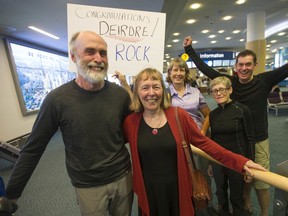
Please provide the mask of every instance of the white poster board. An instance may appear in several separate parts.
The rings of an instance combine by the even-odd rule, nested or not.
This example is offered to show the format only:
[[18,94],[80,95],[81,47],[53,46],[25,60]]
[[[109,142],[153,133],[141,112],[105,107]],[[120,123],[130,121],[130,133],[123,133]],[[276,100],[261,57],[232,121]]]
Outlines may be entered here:
[[[108,73],[113,74],[117,70],[126,75],[135,75],[143,69],[147,67],[152,67],[157,69],[162,73],[163,67],[165,31],[165,24],[166,16],[164,13],[148,12],[144,11],[120,9],[71,4],[67,4],[68,16],[68,44],[71,37],[75,32],[88,30],[90,31],[94,31],[105,39],[108,45],[108,56],[109,66]],[[77,72],[75,65],[70,59],[69,66],[69,70]]]

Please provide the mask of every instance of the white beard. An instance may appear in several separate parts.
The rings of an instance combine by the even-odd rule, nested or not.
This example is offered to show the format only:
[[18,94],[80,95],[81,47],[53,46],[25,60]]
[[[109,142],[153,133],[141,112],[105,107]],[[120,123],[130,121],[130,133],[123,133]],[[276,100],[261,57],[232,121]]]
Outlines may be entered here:
[[[99,65],[93,62],[86,64],[85,64],[81,61],[79,61],[77,65],[78,71],[79,74],[88,82],[92,84],[97,84],[103,81],[107,75],[107,71],[105,68],[104,64],[105,63],[103,63]],[[96,66],[103,67],[104,69],[100,70],[96,70],[92,68],[89,67],[94,66]]]

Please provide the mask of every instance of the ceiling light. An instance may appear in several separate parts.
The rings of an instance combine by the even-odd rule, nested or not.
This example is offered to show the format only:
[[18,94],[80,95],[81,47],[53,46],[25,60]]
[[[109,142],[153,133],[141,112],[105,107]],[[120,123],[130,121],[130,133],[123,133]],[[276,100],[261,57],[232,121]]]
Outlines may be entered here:
[[246,2],[246,0],[239,0],[235,2],[237,3],[235,4],[242,4]]
[[229,40],[231,39],[231,37],[227,37],[224,39]]
[[203,31],[201,32],[205,34],[209,32],[209,30],[203,30]]
[[186,21],[186,23],[191,24],[195,23],[197,21],[194,19],[190,19]]
[[165,47],[171,47],[173,46],[169,44]]
[[219,34],[226,32],[223,30],[219,30],[218,33],[221,33]]
[[241,42],[242,42],[245,40],[243,39],[238,40]]
[[233,33],[235,34],[237,34],[241,31],[239,30],[234,30]]
[[174,39],[173,42],[175,43],[179,42],[179,39]]
[[197,3],[193,3],[195,4],[191,4],[190,7],[192,9],[197,9],[201,7],[201,4]]
[[213,42],[213,44],[218,42],[214,40],[215,41],[211,41],[212,44]]
[[217,36],[215,35],[209,35],[209,38],[215,38]]
[[278,40],[274,40],[270,41],[270,43],[276,43],[277,41]]
[[231,16],[226,16],[221,19],[226,21],[231,19],[233,17]]
[[33,26],[28,26],[28,28],[29,28],[40,33],[50,37],[57,40],[60,39],[60,38],[43,30],[40,29]]
[[179,34],[181,33],[176,32],[172,35],[177,36],[181,35]]
[[281,32],[276,35],[281,36],[285,35],[285,32]]
[[277,50],[278,49],[273,49],[272,51],[274,54]]
[[269,44],[267,44],[266,47],[271,47],[271,45]]
[[198,43],[198,41],[194,41],[193,39],[192,44],[194,44]]

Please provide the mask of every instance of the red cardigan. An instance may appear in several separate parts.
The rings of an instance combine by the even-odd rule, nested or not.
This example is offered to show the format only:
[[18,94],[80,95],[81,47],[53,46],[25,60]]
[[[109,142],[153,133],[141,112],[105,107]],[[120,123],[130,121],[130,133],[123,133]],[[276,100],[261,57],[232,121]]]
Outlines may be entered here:
[[[196,124],[187,112],[183,108],[178,108],[179,117],[187,143],[191,143],[195,146],[201,149],[214,158],[226,166],[240,173],[243,173],[243,168],[248,159],[242,156],[233,153],[223,148],[207,137],[202,135]],[[190,216],[195,214],[191,198],[192,195],[191,184],[189,176],[189,172],[184,153],[182,143],[175,116],[175,108],[171,107],[164,111],[177,145],[177,158],[178,180],[179,200],[180,216]],[[139,157],[137,145],[138,131],[143,112],[137,112],[129,115],[125,120],[123,126],[124,133],[126,140],[130,145],[133,168],[133,183],[134,191],[138,197],[138,204],[142,211],[142,214],[146,216],[150,216],[150,213],[143,177]]]

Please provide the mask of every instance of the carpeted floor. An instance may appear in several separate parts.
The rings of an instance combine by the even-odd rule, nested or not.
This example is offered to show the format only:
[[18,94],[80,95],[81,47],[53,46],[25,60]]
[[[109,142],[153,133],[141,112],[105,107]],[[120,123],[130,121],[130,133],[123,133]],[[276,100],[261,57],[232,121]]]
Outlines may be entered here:
[[[61,133],[57,133],[50,142],[35,171],[26,187],[22,197],[18,200],[19,208],[16,215],[21,216],[78,216],[80,215],[75,197],[74,190],[67,175],[65,167],[64,148],[62,140]],[[286,160],[287,160],[288,148],[286,147],[288,138],[288,120],[288,111],[284,110],[280,110],[278,116],[275,116],[275,111],[270,111],[268,115],[269,117],[269,127],[271,159],[271,171],[276,172],[276,165]],[[4,180],[7,183],[10,174],[14,164],[12,163],[0,158],[0,175]],[[253,192],[252,197],[254,208],[254,216],[259,215],[259,208],[255,197],[255,193]],[[208,95],[204,95],[211,109],[213,109],[216,105],[212,98]],[[271,194],[270,215],[273,215],[273,210],[274,188],[270,187]],[[135,202],[133,206],[133,216],[137,216],[137,202]],[[216,198],[214,198],[214,205],[216,205]]]

